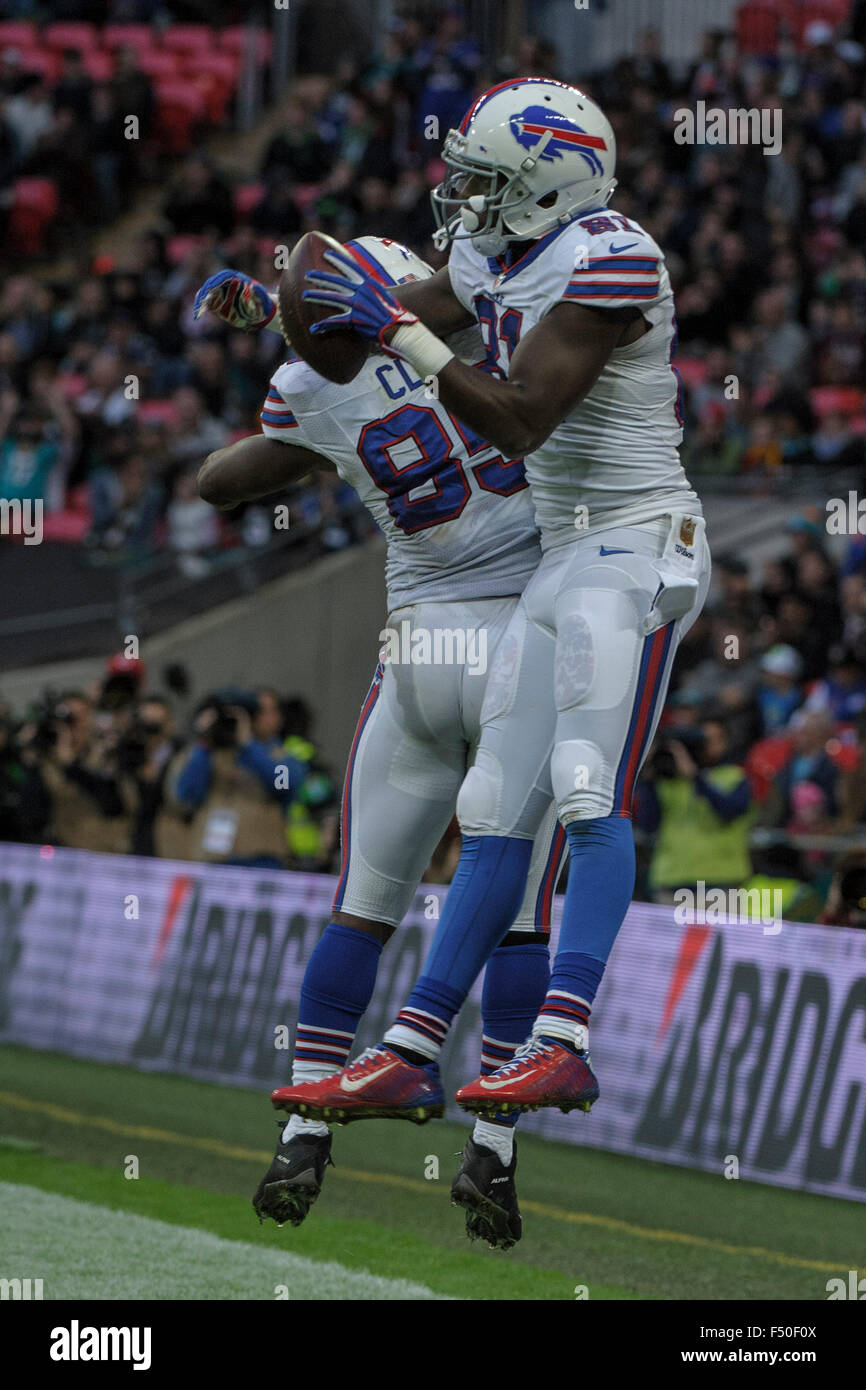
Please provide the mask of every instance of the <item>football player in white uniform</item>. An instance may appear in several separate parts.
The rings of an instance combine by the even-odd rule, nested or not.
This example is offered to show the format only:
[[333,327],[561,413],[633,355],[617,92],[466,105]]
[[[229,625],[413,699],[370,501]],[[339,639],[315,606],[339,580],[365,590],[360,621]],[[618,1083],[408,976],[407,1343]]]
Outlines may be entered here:
[[[708,588],[710,565],[700,504],[680,465],[680,384],[672,361],[677,337],[673,297],[661,249],[639,225],[608,206],[615,184],[615,140],[610,124],[591,98],[564,83],[532,78],[503,82],[480,96],[444,143],[447,178],[433,195],[450,263],[433,278],[390,294],[339,253],[328,257],[334,271],[308,272],[309,298],[336,311],[313,331],[347,326],[400,352],[422,378],[436,377],[441,402],[508,457],[524,455],[544,552],[505,636],[484,698],[482,742],[457,799],[465,847],[424,972],[382,1046],[326,1082],[274,1093],[275,1106],[314,1116],[344,1087],[373,1077],[362,1093],[371,1113],[387,1114],[387,1097],[421,1081],[473,980],[464,942],[474,936],[489,950],[518,904],[523,882],[498,878],[495,867],[509,843],[526,866],[551,790],[569,841],[570,868],[559,947],[546,997],[526,1044],[510,1063],[458,1091],[458,1102],[477,1113],[551,1106],[588,1110],[599,1094],[587,1051],[589,1013],[634,886],[634,850],[630,815],[634,785],[660,715],[678,642],[699,613]],[[476,320],[485,335],[489,371],[470,371],[441,338]]]
[[[487,671],[541,554],[522,462],[513,463],[457,422],[400,358],[377,354],[348,386],[336,386],[296,358],[276,370],[261,414],[262,432],[210,455],[198,475],[201,495],[220,507],[268,494],[319,467],[332,467],[354,487],[387,538],[388,613],[384,654],[363,707],[349,758],[342,807],[342,864],[331,919],[308,964],[301,993],[293,1065],[294,1083],[314,1083],[346,1062],[362,1014],[370,1003],[382,948],[404,916],[454,810],[458,791],[477,746]],[[552,807],[541,829],[521,905],[488,963],[482,1002],[484,1070],[493,1070],[522,1043],[547,989],[550,902],[566,844]],[[467,1231],[505,1249],[521,1236],[511,1149],[504,1164],[497,1153],[504,1128],[479,1121],[465,1152],[454,1196],[467,1210]],[[320,1189],[332,1142],[327,1122],[293,1116],[281,1136],[275,1159],[253,1199],[258,1214],[299,1225]],[[204,284],[195,302],[232,324],[256,329],[272,321],[274,306],[264,286],[225,270]],[[353,259],[390,286],[431,276],[430,268],[398,243],[365,237],[347,244]],[[442,1085],[405,1097],[399,1113],[414,1120],[442,1113]],[[471,361],[484,356],[480,335],[474,327],[455,344]],[[524,870],[507,845],[500,872],[524,882]],[[356,1095],[348,1090],[326,1119],[350,1119]]]

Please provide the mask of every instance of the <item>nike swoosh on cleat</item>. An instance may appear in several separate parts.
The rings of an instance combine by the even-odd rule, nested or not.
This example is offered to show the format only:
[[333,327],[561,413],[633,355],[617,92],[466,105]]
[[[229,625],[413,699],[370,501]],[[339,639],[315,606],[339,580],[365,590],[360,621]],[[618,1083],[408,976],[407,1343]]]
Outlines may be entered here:
[[612,244],[609,246],[608,250],[610,254],[618,254],[637,245],[637,241],[627,244],[617,247]]
[[341,1078],[340,1085],[340,1089],[350,1093],[359,1091],[364,1088],[372,1081],[384,1075],[399,1064],[395,1061],[383,1067],[356,1080],[352,1080],[347,1077]]
[[485,1079],[481,1079],[479,1083],[482,1088],[489,1090],[497,1090],[513,1084],[514,1078],[508,1078],[508,1079],[496,1082]]

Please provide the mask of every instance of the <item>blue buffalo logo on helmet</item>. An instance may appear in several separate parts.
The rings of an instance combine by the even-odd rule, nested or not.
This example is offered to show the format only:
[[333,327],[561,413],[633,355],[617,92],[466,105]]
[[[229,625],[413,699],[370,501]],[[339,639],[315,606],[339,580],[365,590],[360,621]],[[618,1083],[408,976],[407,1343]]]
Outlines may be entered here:
[[601,136],[590,135],[564,116],[538,105],[528,107],[511,117],[509,123],[511,132],[522,147],[532,152],[539,143],[543,142],[538,157],[546,162],[559,159],[567,152],[579,154],[588,164],[593,174],[603,174],[603,165],[594,150],[607,151],[607,144]]

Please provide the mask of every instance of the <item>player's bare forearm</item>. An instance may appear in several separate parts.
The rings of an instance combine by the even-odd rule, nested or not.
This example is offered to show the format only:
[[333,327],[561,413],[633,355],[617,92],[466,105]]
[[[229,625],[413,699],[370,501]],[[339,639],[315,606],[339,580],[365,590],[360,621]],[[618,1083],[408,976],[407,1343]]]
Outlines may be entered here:
[[590,390],[625,332],[623,319],[579,306],[562,304],[556,307],[520,342],[512,358],[507,379],[502,379],[452,358],[437,375],[439,399],[454,414],[509,458],[522,457],[538,448]]
[[245,502],[268,496],[301,479],[315,469],[332,468],[330,462],[314,452],[260,434],[247,437],[211,453],[205,460],[198,474],[197,483],[200,496],[216,508],[226,510]]
[[393,288],[393,296],[401,305],[419,318],[424,325],[439,336],[446,336],[475,324],[475,317],[463,306],[454,294],[448,270],[445,266],[427,280],[404,283]]

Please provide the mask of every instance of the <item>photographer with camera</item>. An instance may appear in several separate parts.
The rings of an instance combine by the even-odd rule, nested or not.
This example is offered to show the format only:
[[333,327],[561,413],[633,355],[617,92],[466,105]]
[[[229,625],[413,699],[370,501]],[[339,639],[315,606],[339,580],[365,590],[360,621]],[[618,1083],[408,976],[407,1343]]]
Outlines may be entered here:
[[44,838],[53,844],[95,851],[129,853],[133,803],[119,776],[114,731],[97,723],[92,701],[81,692],[69,691],[58,699],[48,696],[20,730],[19,741],[25,761],[36,770],[49,798],[50,812]]
[[707,889],[738,887],[751,875],[749,833],[752,821],[751,790],[744,768],[728,759],[728,735],[723,722],[709,718],[699,727],[671,727],[660,732],[639,784],[635,807],[635,827],[655,837],[649,869],[649,886],[655,901],[672,903],[675,890],[704,883]]
[[137,706],[131,722],[122,735],[117,746],[117,765],[122,778],[133,784],[135,791],[135,806],[131,837],[131,853],[152,858],[158,853],[156,843],[156,825],[164,803],[164,788],[169,767],[178,749],[178,743],[173,734],[173,717],[170,703],[161,695],[145,696]]
[[283,868],[286,862],[285,809],[306,772],[294,758],[276,753],[254,735],[253,722],[258,714],[258,698],[253,692],[226,686],[206,698],[194,717],[195,746],[183,756],[176,775],[170,774],[174,800],[188,826],[186,853],[176,857],[254,867]]

